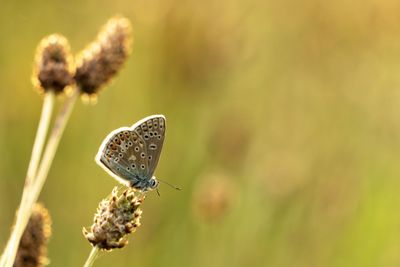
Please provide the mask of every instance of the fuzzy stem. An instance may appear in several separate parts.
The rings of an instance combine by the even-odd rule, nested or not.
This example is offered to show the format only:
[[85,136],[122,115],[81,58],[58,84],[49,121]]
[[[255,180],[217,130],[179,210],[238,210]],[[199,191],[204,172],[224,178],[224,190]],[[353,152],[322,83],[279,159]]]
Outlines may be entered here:
[[[38,127],[33,147],[30,161],[26,177],[22,196],[20,206],[17,213],[17,220],[23,216],[22,213],[24,211],[27,197],[31,186],[35,176],[43,149],[44,144],[48,130],[53,110],[54,104],[55,95],[53,91],[48,91],[45,95]],[[8,250],[11,246],[11,241],[15,238],[11,238],[3,254],[0,263],[2,267],[5,262],[6,258],[8,254]],[[14,227],[14,230],[10,237],[12,237],[16,231]]]
[[13,233],[15,233],[12,237],[10,247],[9,247],[7,259],[4,265],[0,265],[2,267],[12,267],[17,251],[19,242],[30,217],[34,203],[36,203],[46,179],[56,152],[60,140],[75,103],[81,90],[75,89],[72,96],[67,99],[57,117],[50,136],[41,162],[35,179],[32,185],[26,200],[25,209],[20,212],[24,215],[19,218],[18,217]]
[[92,266],[94,262],[97,258],[99,251],[99,250],[98,246],[94,246],[91,251],[88,258],[85,263],[84,266],[85,267],[90,267]]

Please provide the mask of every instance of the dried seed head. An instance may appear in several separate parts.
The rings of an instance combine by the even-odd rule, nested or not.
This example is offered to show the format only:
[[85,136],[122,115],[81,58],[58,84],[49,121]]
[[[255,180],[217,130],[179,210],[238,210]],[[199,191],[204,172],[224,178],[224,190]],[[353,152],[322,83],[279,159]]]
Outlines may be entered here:
[[123,17],[118,16],[109,20],[98,34],[97,39],[81,52],[77,59],[77,68],[75,78],[75,80],[78,86],[83,93],[89,95],[96,95],[100,88],[108,83],[116,73],[120,70],[127,58],[130,52],[131,36],[131,26],[129,20]]
[[196,216],[205,222],[210,223],[222,220],[228,213],[234,204],[236,196],[236,192],[234,182],[231,177],[227,176],[224,172],[218,171],[206,173],[206,174],[202,176],[195,188],[192,205]]
[[32,215],[21,239],[15,261],[14,263],[14,267],[39,267],[44,266],[48,264],[47,253],[47,245],[49,238],[51,235],[51,219],[49,215],[48,211],[44,206],[40,204],[36,204],[33,209]]
[[64,91],[65,88],[73,83],[74,69],[74,65],[72,61],[72,57],[70,51],[70,47],[67,39],[61,35],[57,34],[53,34],[42,39],[37,49],[35,57],[35,64],[32,77],[32,81],[35,87],[39,89],[40,92],[46,92],[52,90],[56,93],[60,93]]
[[109,197],[101,201],[94,218],[94,222],[90,229],[91,230],[83,229],[83,234],[91,244],[105,250],[110,250],[124,247],[127,243],[126,236],[130,233],[134,232],[140,225],[141,211],[139,207],[144,199],[144,197],[140,198],[134,195],[134,191],[131,189],[126,189],[120,196],[116,186]]

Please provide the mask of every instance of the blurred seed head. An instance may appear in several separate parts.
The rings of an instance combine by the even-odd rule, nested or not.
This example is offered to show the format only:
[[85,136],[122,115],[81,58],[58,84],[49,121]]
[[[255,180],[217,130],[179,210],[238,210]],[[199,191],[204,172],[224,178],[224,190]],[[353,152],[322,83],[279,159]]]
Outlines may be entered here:
[[51,235],[51,219],[48,211],[43,205],[39,204],[35,204],[31,217],[25,230],[20,242],[15,261],[13,267],[39,267],[48,265],[49,261],[47,257],[47,247],[48,241]]
[[217,119],[213,126],[211,127],[209,147],[211,155],[213,155],[215,161],[227,168],[236,170],[244,166],[243,162],[244,162],[247,155],[247,151],[252,137],[252,133],[249,121],[244,115],[236,110],[230,110],[230,111],[217,118]]
[[136,231],[136,230],[140,225],[140,221],[142,212],[139,207],[144,199],[144,197],[137,197],[132,189],[127,189],[120,194],[116,186],[109,197],[101,201],[94,218],[94,222],[89,230],[83,228],[83,234],[93,246],[97,246],[101,249],[110,250],[123,247],[128,243],[126,239],[128,234]]
[[101,87],[105,86],[117,73],[122,67],[130,53],[131,43],[132,38],[130,21],[126,18],[117,15],[116,17],[112,18],[105,24],[95,40],[82,51],[77,58],[77,67],[75,76],[75,80],[82,93],[90,96],[95,97]]
[[233,180],[225,174],[221,172],[211,172],[199,177],[199,182],[196,186],[193,196],[193,210],[196,216],[206,222],[214,222],[222,220],[227,214],[233,205],[237,196]]
[[57,94],[64,91],[67,87],[73,83],[74,70],[74,66],[69,44],[67,39],[63,36],[58,34],[53,34],[42,39],[36,51],[32,80],[34,85],[41,93],[53,90]]

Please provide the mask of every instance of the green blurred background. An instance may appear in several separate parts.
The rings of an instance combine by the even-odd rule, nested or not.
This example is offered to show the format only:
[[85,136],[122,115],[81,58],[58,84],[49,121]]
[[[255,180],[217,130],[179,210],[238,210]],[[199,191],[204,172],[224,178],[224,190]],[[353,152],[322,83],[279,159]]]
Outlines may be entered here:
[[53,217],[53,235],[49,245],[50,266],[82,266],[91,248],[81,233],[82,227],[90,225],[99,201],[110,193],[116,182],[94,163],[94,156],[103,138],[113,129],[130,125],[149,114],[166,114],[168,126],[166,141],[155,175],[183,188],[180,192],[160,184],[161,198],[152,191],[144,203],[142,225],[124,249],[102,254],[94,266],[390,266],[400,266],[400,15],[400,3],[388,0],[346,1],[227,1],[123,0],[105,1],[22,1],[0,0],[0,145],[0,243],[4,247],[19,202],[43,99],[32,88],[30,80],[34,51],[41,38],[56,31],[68,37],[75,54],[96,37],[99,27],[115,14],[123,14],[131,20],[134,31],[133,53],[118,77],[100,94],[98,104],[94,106],[77,103],[61,143],[41,197]]

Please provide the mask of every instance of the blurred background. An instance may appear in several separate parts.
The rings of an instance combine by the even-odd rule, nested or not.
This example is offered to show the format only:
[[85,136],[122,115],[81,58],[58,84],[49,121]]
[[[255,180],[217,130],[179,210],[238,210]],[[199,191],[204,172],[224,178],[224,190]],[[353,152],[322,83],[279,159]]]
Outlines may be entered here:
[[49,245],[50,266],[82,266],[91,248],[81,232],[83,226],[90,226],[99,201],[108,195],[117,183],[94,163],[94,157],[103,139],[113,129],[129,125],[150,114],[165,114],[167,118],[167,135],[156,176],[184,188],[180,192],[160,184],[161,198],[151,191],[143,206],[142,226],[129,238],[130,244],[124,249],[102,254],[94,266],[371,266],[400,266],[400,25],[400,3],[388,0],[346,1],[263,1],[259,0],[237,1],[116,0],[112,1],[20,1],[0,0],[0,148],[0,243],[2,248],[6,242],[20,198],[43,99],[33,90],[30,80],[35,49],[42,37],[55,32],[66,35],[75,54],[95,38],[100,27],[113,15],[122,14],[131,20],[134,32],[133,52],[121,74],[100,94],[97,105],[76,104],[41,196],[53,219],[53,235]]

